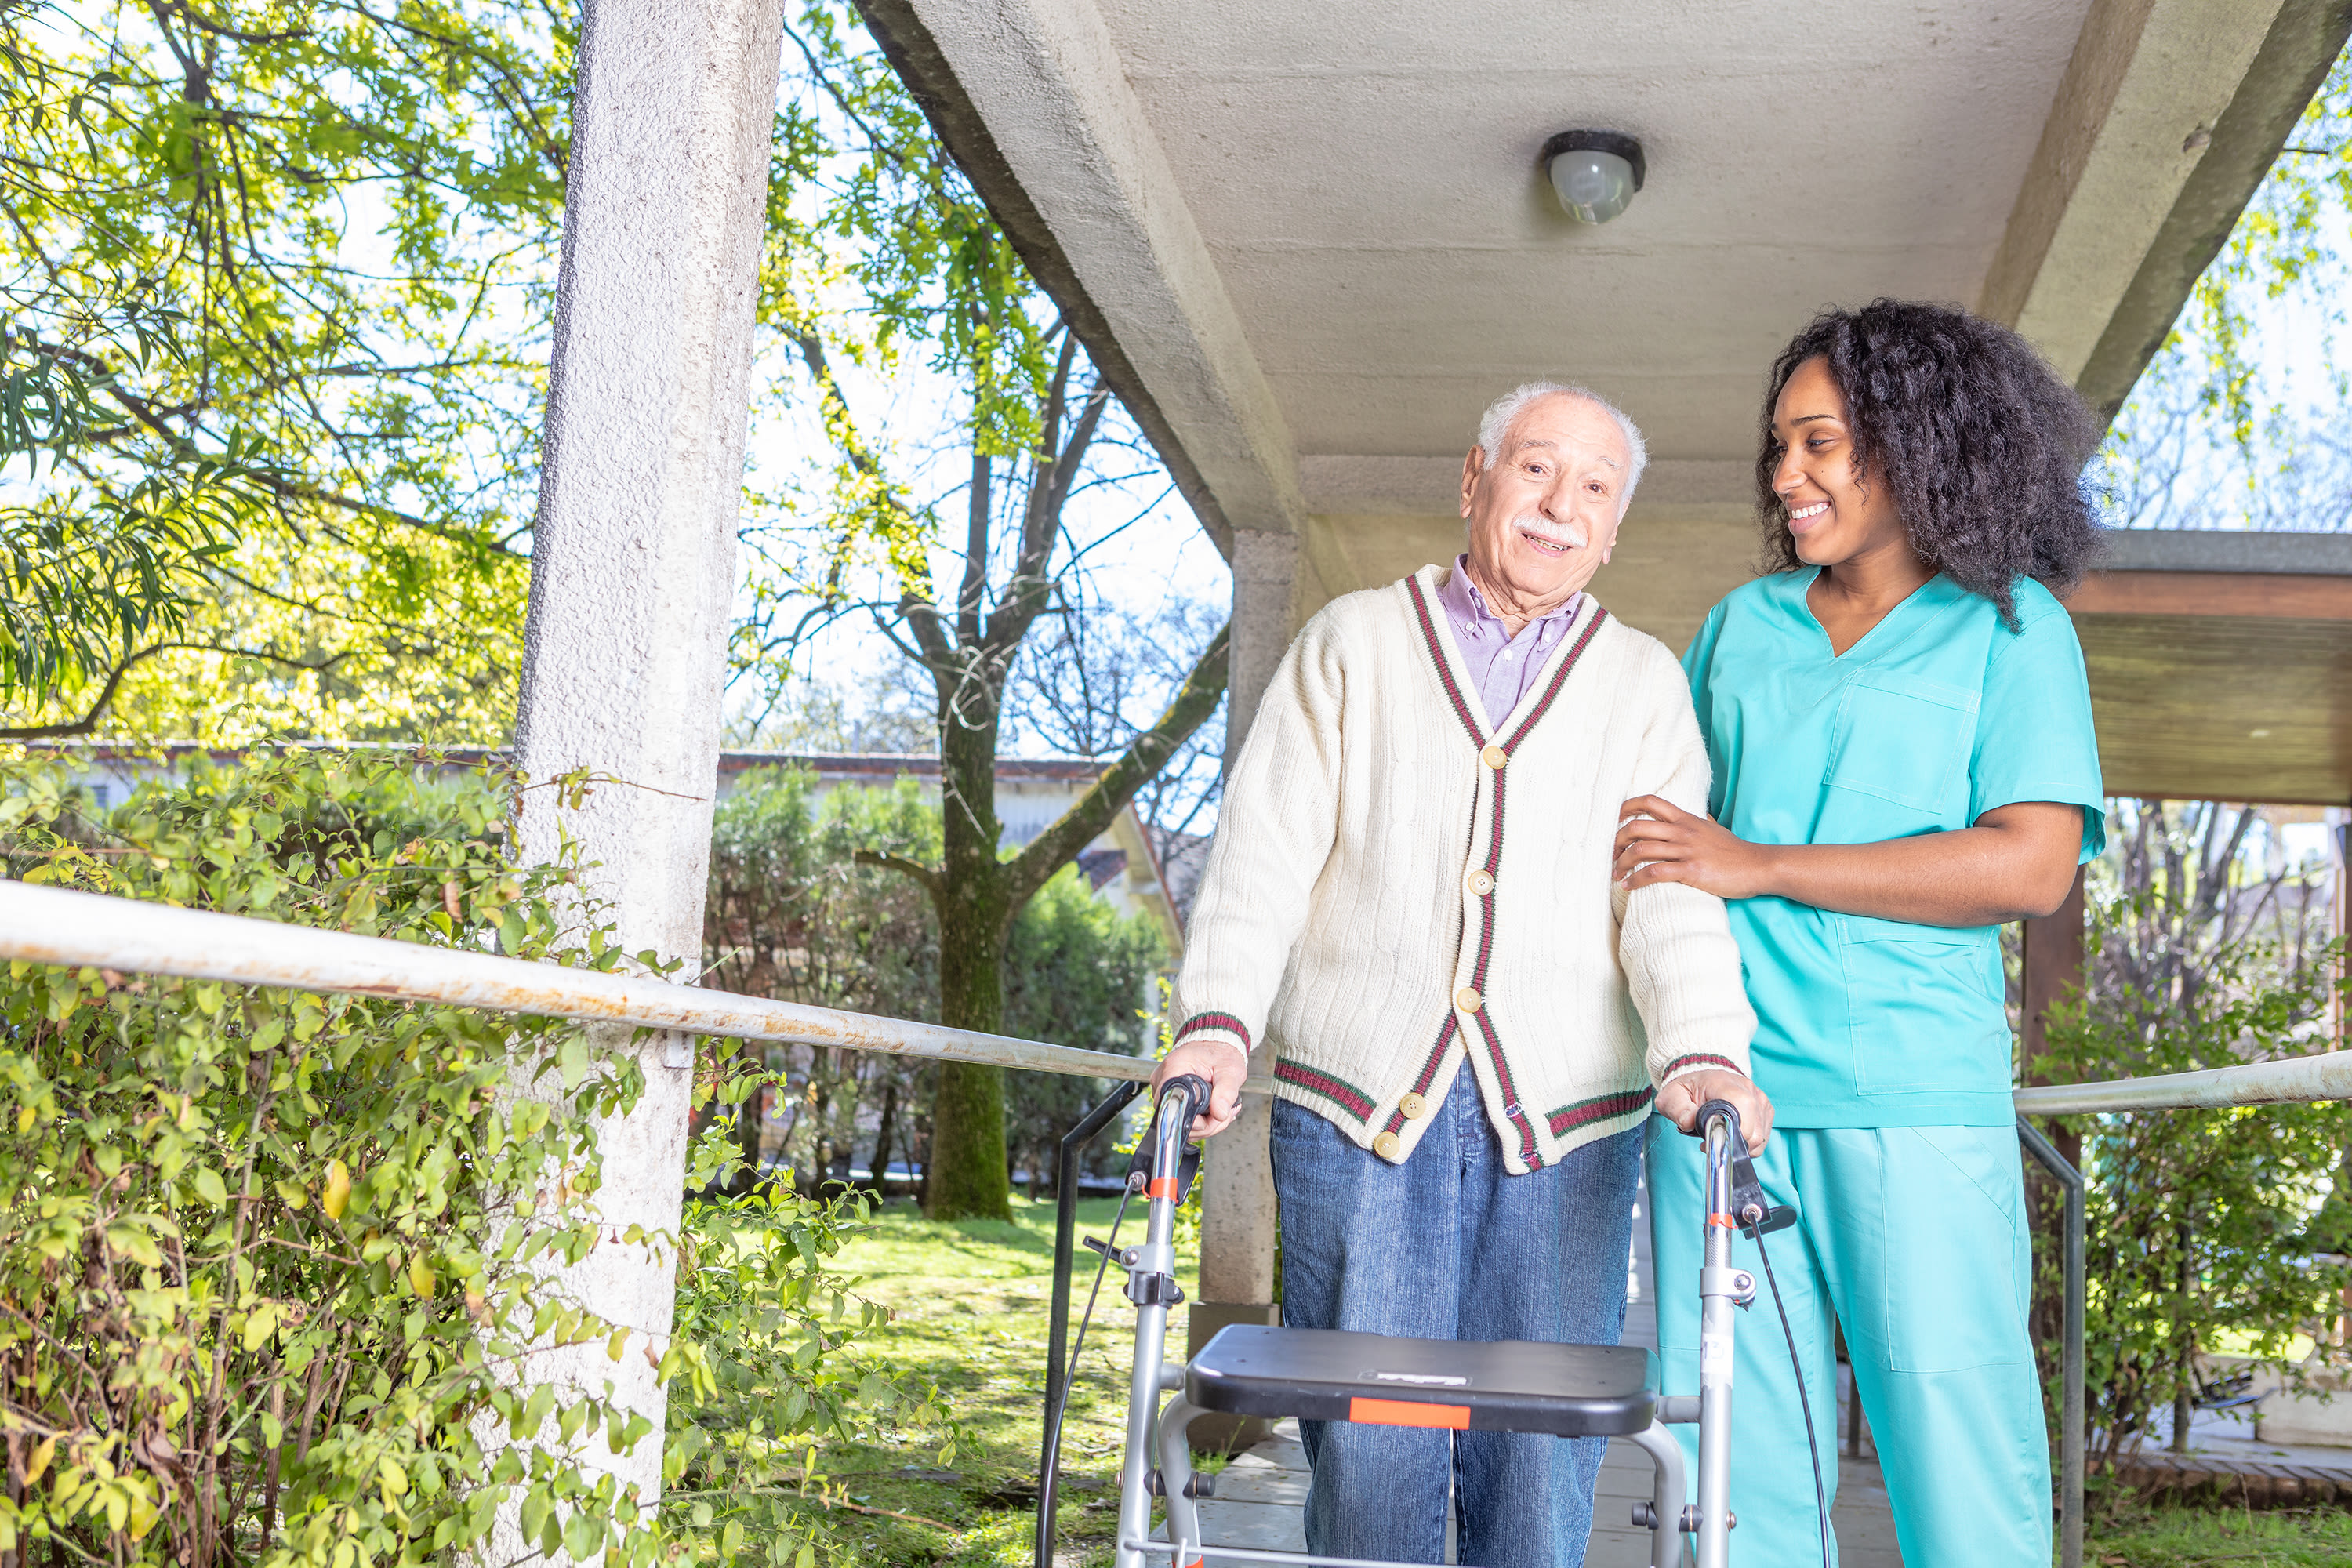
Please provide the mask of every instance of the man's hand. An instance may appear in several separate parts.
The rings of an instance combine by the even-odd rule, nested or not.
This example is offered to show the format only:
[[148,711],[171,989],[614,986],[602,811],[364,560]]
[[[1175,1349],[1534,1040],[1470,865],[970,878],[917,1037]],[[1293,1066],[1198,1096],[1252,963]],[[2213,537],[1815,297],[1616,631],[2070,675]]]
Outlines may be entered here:
[[1230,1125],[1238,1114],[1241,1086],[1247,1075],[1247,1061],[1242,1052],[1231,1045],[1211,1040],[1177,1046],[1161,1060],[1151,1081],[1151,1091],[1155,1103],[1162,1086],[1171,1079],[1191,1072],[1207,1080],[1213,1086],[1207,1113],[1196,1116],[1189,1131],[1193,1140],[1212,1136]]
[[1770,1101],[1750,1079],[1736,1072],[1716,1069],[1686,1074],[1669,1082],[1658,1094],[1654,1108],[1685,1133],[1696,1132],[1699,1109],[1708,1100],[1719,1099],[1729,1102],[1739,1112],[1740,1125],[1751,1155],[1760,1153],[1769,1133],[1774,1115]]
[[1630,890],[1664,880],[1680,883],[1729,900],[1773,893],[1769,847],[1744,841],[1705,816],[1686,811],[1658,795],[1643,795],[1625,802],[1621,809],[1621,825],[1616,835],[1613,876]]

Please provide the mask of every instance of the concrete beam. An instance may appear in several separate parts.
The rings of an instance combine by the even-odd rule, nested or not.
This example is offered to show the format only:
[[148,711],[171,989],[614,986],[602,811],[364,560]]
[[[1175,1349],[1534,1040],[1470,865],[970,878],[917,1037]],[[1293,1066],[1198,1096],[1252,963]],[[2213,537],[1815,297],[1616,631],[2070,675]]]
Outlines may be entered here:
[[2100,564],[2102,572],[2192,572],[2285,575],[2352,575],[2352,533],[2312,533],[2221,531],[2113,530],[2105,534],[2106,555]]
[[[781,42],[783,0],[600,0],[587,9],[578,53],[572,140],[517,737],[520,763],[535,784],[580,768],[595,775],[584,802],[572,810],[547,786],[520,795],[515,827],[528,857],[551,858],[564,832],[581,844],[586,895],[614,925],[622,951],[698,961],[748,411],[754,317]],[[553,1283],[640,1341],[615,1363],[598,1346],[540,1350],[531,1375],[591,1393],[612,1382],[620,1405],[650,1419],[653,1432],[625,1456],[610,1456],[602,1438],[577,1446],[581,1463],[611,1469],[648,1504],[659,1495],[666,1397],[642,1349],[666,1349],[674,1313],[674,1258],[669,1247],[607,1242]],[[692,1054],[677,1034],[635,1047],[626,1025],[594,1028],[605,1049],[639,1052],[646,1089],[634,1110],[599,1125],[605,1173],[597,1208],[615,1236],[635,1224],[659,1237],[675,1237],[680,1219]]]
[[1234,531],[1296,533],[1305,523],[1293,447],[1278,405],[1104,24],[1089,0],[1003,0],[981,7],[953,0],[858,0],[861,14],[939,133],[1154,445],[1220,548],[1230,553]]
[[2016,325],[2109,418],[2160,343],[2352,30],[2352,4],[2337,0],[2095,0],[1977,306],[1984,313]]

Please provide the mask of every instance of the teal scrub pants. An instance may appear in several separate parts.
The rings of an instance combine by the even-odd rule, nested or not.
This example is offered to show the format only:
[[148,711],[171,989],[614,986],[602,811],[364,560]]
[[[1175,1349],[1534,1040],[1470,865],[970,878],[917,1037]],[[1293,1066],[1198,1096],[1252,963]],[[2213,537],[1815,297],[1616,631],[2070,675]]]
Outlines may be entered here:
[[[2052,1553],[2052,1495],[2042,1400],[2027,1323],[2032,1267],[2017,1134],[2006,1126],[1776,1130],[1755,1166],[1770,1200],[1797,1209],[1797,1224],[1765,1238],[1803,1371],[1826,1490],[1834,1500],[1839,1450],[1833,1328],[1842,1322],[1864,1412],[1878,1450],[1904,1563],[1915,1568],[2048,1568]],[[1736,1320],[1730,1556],[1738,1568],[1802,1568],[1822,1562],[1812,1474],[1790,1353],[1753,1239],[1734,1237],[1734,1263],[1757,1274],[1758,1300]],[[1704,1216],[1702,1145],[1661,1118],[1650,1120],[1646,1156],[1664,1392],[1696,1394]],[[1696,1426],[1675,1429],[1696,1472]]]

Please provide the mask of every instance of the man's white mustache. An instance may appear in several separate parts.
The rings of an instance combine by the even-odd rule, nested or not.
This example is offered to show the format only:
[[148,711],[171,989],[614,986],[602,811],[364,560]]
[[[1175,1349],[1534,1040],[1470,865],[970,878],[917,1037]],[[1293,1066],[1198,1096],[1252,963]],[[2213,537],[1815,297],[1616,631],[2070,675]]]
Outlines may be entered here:
[[1510,526],[1514,531],[1526,532],[1550,542],[1580,549],[1590,542],[1587,531],[1576,524],[1560,525],[1540,517],[1523,517],[1513,521]]

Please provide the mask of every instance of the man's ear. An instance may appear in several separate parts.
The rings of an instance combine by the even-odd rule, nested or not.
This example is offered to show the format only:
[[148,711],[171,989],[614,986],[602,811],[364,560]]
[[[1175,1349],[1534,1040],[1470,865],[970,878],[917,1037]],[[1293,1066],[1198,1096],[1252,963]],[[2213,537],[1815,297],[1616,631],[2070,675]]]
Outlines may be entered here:
[[1483,472],[1485,455],[1482,447],[1474,446],[1465,456],[1460,491],[1460,516],[1465,520],[1470,517],[1475,486]]

